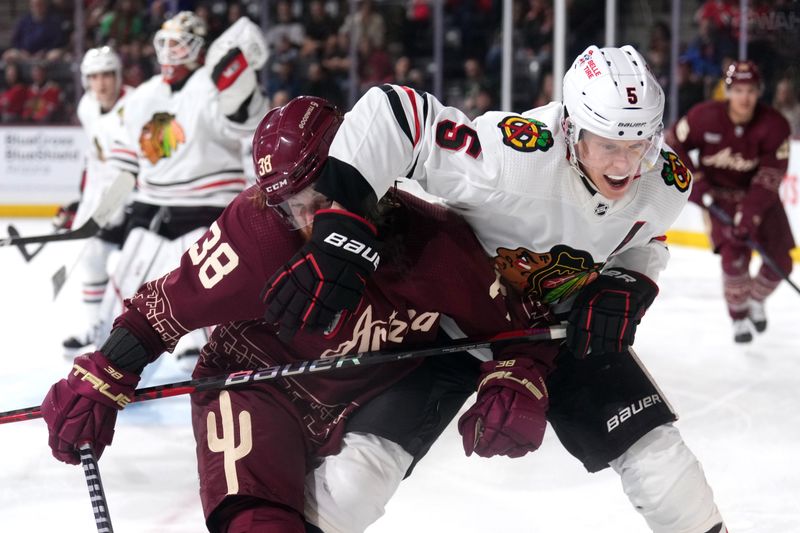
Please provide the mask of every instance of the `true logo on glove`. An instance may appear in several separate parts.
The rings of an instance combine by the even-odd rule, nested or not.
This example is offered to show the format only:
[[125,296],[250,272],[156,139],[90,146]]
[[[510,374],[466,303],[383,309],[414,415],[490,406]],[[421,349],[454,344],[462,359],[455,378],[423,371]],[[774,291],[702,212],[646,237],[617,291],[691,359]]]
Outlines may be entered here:
[[372,264],[375,270],[378,268],[380,257],[377,251],[354,239],[349,238],[336,232],[333,232],[324,238],[324,242],[352,253],[359,255]]
[[108,392],[111,385],[102,380],[100,377],[96,376],[79,365],[74,363],[73,368],[74,370],[73,375],[80,377],[82,381],[86,381],[92,384],[93,388],[116,403],[121,408],[123,408],[131,402],[133,398],[121,393],[114,395]]

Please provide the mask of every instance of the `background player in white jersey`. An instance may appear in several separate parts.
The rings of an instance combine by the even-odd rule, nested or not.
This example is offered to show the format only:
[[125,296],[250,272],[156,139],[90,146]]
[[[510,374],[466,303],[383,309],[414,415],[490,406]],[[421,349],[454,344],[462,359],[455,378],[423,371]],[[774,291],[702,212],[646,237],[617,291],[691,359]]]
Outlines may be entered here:
[[[257,84],[256,70],[266,62],[266,45],[258,28],[243,17],[206,49],[206,23],[192,12],[183,11],[166,21],[154,37],[154,45],[161,72],[139,86],[129,100],[123,120],[125,140],[139,161],[138,189],[134,194],[126,229],[129,235],[116,272],[112,276],[117,290],[107,292],[102,305],[105,321],[98,334],[105,336],[111,329],[110,321],[122,310],[122,298],[131,296],[143,281],[159,276],[174,268],[182,253],[222,212],[224,208],[247,184],[241,152],[241,140],[251,136],[265,109],[265,102]],[[175,353],[196,353],[206,340],[201,331],[188,337]]]
[[[86,154],[81,198],[72,223],[77,227],[83,224],[93,213],[108,187],[118,175],[120,169],[128,171],[135,175],[138,171],[138,162],[134,153],[118,142],[121,125],[121,117],[126,99],[133,89],[122,85],[122,66],[119,56],[108,46],[87,50],[80,65],[82,82],[85,92],[78,105],[77,114],[81,124],[89,139],[89,147]],[[122,245],[123,233],[123,210],[121,206],[119,211],[108,225],[100,230],[97,236],[88,240],[80,259],[82,274],[82,299],[87,318],[84,330],[66,339],[63,343],[66,356],[73,357],[94,341],[93,331],[98,320],[100,304],[108,282],[107,261],[111,252]]]
[[[593,45],[578,56],[564,78],[564,100],[522,113],[489,112],[473,120],[431,96],[406,87],[387,85],[369,90],[347,115],[335,138],[316,189],[336,202],[334,206],[366,216],[399,175],[415,179],[468,220],[493,261],[499,274],[526,297],[531,322],[549,315],[568,320],[568,338],[547,384],[550,394],[548,419],[564,446],[592,473],[610,466],[620,475],[625,492],[654,532],[719,533],[726,530],[700,465],[672,423],[676,418],[665,398],[631,350],[637,324],[657,294],[656,279],[668,260],[664,234],[686,203],[692,176],[676,155],[662,144],[663,93],[640,54],[630,46],[599,49]],[[360,531],[383,513],[382,501],[363,502],[364,495],[390,495],[401,477],[374,473],[362,457],[388,468],[400,463],[392,432],[373,419],[373,425],[357,429],[379,437],[349,442],[316,471],[318,523],[324,531]],[[284,329],[325,329],[332,315],[358,307],[363,281],[347,291],[310,291],[351,276],[345,260],[309,276],[288,264],[269,280],[267,320],[280,322]],[[528,420],[515,403],[520,393],[511,386],[479,387],[477,401],[458,422],[467,454],[506,455],[509,441],[523,448],[522,437]],[[359,234],[358,218],[341,213],[336,231],[345,237]],[[382,404],[383,420],[393,421],[404,405],[401,401]],[[315,253],[313,242],[299,250],[306,257]],[[396,484],[375,491],[369,484]]]

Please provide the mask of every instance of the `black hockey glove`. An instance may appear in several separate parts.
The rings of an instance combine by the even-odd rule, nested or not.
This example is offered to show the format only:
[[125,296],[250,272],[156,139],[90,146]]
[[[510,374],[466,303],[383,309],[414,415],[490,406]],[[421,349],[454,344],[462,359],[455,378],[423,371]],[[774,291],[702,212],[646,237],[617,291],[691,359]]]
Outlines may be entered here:
[[279,336],[286,342],[290,341],[298,329],[304,328],[321,330],[331,326],[338,313],[345,310],[354,312],[362,297],[367,278],[378,268],[381,245],[374,227],[364,219],[349,212],[336,210],[321,210],[315,215],[311,238],[289,262],[278,270],[268,282],[262,294],[263,301],[267,304],[265,318],[267,322],[279,324]]
[[577,295],[569,315],[566,342],[567,347],[577,358],[583,358],[591,351],[596,353],[621,352],[633,344],[636,328],[648,307],[652,304],[658,292],[658,287],[653,281],[643,274],[620,268],[613,268],[601,273],[597,280],[588,285]]

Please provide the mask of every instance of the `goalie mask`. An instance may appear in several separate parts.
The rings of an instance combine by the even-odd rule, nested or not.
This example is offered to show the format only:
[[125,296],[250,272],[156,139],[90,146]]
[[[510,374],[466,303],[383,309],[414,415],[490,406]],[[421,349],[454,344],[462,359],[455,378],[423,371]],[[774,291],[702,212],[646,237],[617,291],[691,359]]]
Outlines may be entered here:
[[154,39],[154,46],[158,62],[161,66],[162,76],[167,83],[175,83],[183,79],[186,75],[200,66],[201,62],[200,56],[204,45],[207,32],[206,24],[199,16],[189,11],[182,11],[163,23],[161,29],[156,32]]
[[663,91],[651,73],[643,57],[630,45],[619,48],[591,46],[576,58],[563,80],[563,101],[565,109],[564,129],[571,163],[583,176],[589,168],[596,174],[601,172],[612,188],[618,183],[620,188],[624,188],[628,179],[638,173],[642,164],[654,165],[658,159],[663,140],[662,125],[665,98]]
[[343,119],[341,114],[329,101],[316,97],[302,96],[293,99],[284,106],[270,110],[256,128],[253,139],[253,162],[256,170],[257,184],[266,196],[266,201],[291,229],[302,229],[310,224],[316,211],[331,206],[330,200],[312,188],[327,158],[330,145]]

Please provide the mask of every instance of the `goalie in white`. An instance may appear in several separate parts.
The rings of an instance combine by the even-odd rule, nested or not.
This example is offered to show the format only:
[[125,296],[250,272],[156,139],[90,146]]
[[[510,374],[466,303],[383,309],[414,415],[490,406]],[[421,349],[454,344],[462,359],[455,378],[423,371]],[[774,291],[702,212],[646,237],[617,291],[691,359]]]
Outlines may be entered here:
[[[85,166],[81,196],[72,225],[79,228],[93,213],[110,185],[122,169],[135,175],[138,171],[138,161],[134,153],[118,142],[121,129],[121,115],[126,101],[133,88],[122,85],[122,64],[118,55],[108,46],[90,49],[85,53],[80,66],[82,84],[85,92],[78,105],[77,114],[81,124],[89,139],[89,146],[85,155]],[[87,321],[82,331],[63,340],[64,355],[70,359],[84,350],[96,340],[94,334],[100,315],[100,305],[108,283],[107,260],[112,251],[122,246],[124,233],[122,206],[109,222],[95,237],[88,240],[80,258],[82,299]]]
[[[132,296],[142,282],[160,276],[176,267],[183,251],[216,220],[231,200],[248,185],[241,152],[242,139],[249,138],[266,110],[266,104],[257,84],[256,70],[266,61],[266,47],[258,27],[244,17],[215,40],[206,56],[206,24],[193,12],[182,11],[166,21],[154,37],[154,45],[161,72],[139,86],[127,104],[123,120],[123,142],[135,153],[139,163],[138,187],[129,210],[126,229],[131,234],[112,279],[118,290],[106,292],[102,306],[103,324],[98,333],[103,336],[109,333],[112,319],[121,312],[124,298]],[[206,340],[206,333],[199,331],[185,336],[175,353],[196,355]],[[239,38],[230,38],[233,31]]]
[[[564,78],[564,100],[522,113],[489,112],[473,120],[429,95],[406,87],[387,85],[369,90],[348,113],[331,146],[329,158],[315,189],[336,202],[333,206],[365,216],[399,176],[418,180],[428,192],[442,198],[469,221],[499,272],[525,299],[532,324],[552,317],[568,321],[568,339],[546,384],[550,392],[548,419],[563,444],[591,473],[611,466],[620,476],[625,493],[653,531],[661,533],[725,533],[725,527],[702,469],[673,424],[677,417],[631,349],[636,327],[658,291],[655,281],[669,259],[664,235],[687,201],[692,176],[676,155],[661,143],[664,95],[640,54],[630,46],[600,49],[592,45],[576,59]],[[308,479],[308,517],[327,533],[361,531],[382,514],[384,505],[415,457],[398,442],[395,425],[411,402],[382,402],[366,424],[349,425],[342,452],[330,458]],[[505,454],[510,441],[519,449],[526,417],[516,411],[517,394],[511,386],[480,388],[476,402],[458,422],[466,452],[487,456]],[[307,296],[306,301],[270,302],[267,315],[299,328],[324,330],[306,310],[316,305],[334,312],[353,302],[317,297],[295,276],[274,276],[268,284],[275,292],[289,288]],[[343,211],[337,232],[347,237],[353,225]],[[345,265],[336,265],[335,272],[319,272],[322,281],[340,275]]]

